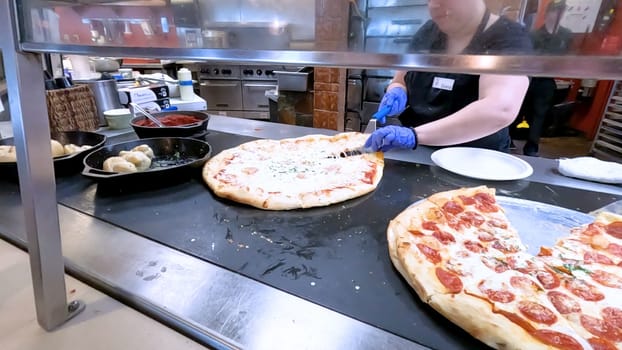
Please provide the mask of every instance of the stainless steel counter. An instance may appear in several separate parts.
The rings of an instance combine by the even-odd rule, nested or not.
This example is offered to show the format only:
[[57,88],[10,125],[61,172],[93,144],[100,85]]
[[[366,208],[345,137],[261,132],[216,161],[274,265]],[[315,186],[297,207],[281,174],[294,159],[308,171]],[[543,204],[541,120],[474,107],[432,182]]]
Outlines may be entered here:
[[[148,314],[161,320],[209,346],[220,348],[280,349],[417,349],[423,347],[387,332],[237,274],[182,253],[66,207],[59,205],[59,211],[64,255],[67,267],[71,273]],[[213,130],[264,138],[280,138],[301,136],[312,133],[331,134],[335,131],[314,129],[227,117],[213,116],[209,126]],[[622,194],[621,187],[598,184],[567,178],[555,173],[556,162],[552,160],[524,157],[534,168],[534,173],[528,180],[609,193]],[[0,211],[0,236],[23,245],[25,241],[23,215],[17,205],[14,210]],[[386,157],[405,161],[431,164],[429,148],[422,147],[415,151],[387,153]]]

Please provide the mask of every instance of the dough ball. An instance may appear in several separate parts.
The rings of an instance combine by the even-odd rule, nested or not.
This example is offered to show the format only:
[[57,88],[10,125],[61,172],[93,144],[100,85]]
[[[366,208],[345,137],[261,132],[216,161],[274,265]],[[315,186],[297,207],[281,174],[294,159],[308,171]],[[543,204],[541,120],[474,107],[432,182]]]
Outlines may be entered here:
[[63,145],[59,142],[53,139],[51,141],[52,156],[55,157],[61,156],[65,155],[65,151]]
[[79,146],[74,144],[68,144],[64,146],[65,155],[66,154],[70,154],[84,151],[92,148],[92,146],[88,145]]
[[119,154],[121,157],[135,165],[138,171],[143,171],[149,168],[151,164],[151,160],[145,153],[137,151],[121,151]]
[[70,154],[74,153],[82,151],[80,150],[82,149],[78,146],[74,144],[67,144],[65,145],[64,146],[64,150],[65,154]]
[[135,165],[121,157],[113,156],[115,157],[110,157],[105,160],[103,164],[103,170],[105,171],[123,173],[132,173],[138,171]]
[[154,157],[154,153],[153,151],[148,145],[144,144],[142,145],[140,145],[135,147],[130,151],[138,151],[143,153],[149,157],[151,159],[155,158]]
[[14,146],[4,145],[0,145],[0,162],[16,162],[16,153],[15,148]]

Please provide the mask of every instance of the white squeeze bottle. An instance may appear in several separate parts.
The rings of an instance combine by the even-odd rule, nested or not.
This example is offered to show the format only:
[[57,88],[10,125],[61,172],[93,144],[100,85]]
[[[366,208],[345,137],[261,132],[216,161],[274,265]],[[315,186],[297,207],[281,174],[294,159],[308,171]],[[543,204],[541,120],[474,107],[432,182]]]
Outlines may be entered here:
[[180,96],[181,100],[194,100],[194,93],[193,89],[192,76],[190,70],[186,68],[182,68],[177,71],[177,76],[179,84]]

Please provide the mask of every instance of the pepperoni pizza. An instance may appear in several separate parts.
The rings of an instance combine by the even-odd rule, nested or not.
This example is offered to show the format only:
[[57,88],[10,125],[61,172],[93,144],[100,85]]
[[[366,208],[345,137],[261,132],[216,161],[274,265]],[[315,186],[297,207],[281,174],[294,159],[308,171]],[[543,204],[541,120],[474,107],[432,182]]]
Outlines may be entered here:
[[622,347],[622,218],[611,214],[601,214],[593,224],[571,230],[570,236],[562,238],[552,247],[542,247],[538,256],[531,256],[496,201],[494,190],[486,187],[475,187],[439,193],[408,208],[389,223],[387,233],[390,256],[394,265],[414,289],[421,299],[453,322],[490,346],[499,349],[614,349]]

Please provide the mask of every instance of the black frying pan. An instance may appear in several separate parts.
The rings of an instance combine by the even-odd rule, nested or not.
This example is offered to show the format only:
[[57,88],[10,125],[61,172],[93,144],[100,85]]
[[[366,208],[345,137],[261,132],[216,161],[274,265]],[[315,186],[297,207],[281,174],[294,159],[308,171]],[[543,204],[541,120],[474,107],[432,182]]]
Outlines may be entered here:
[[[54,158],[54,167],[56,176],[65,176],[77,173],[81,171],[83,167],[83,161],[87,154],[99,148],[105,144],[106,140],[106,136],[94,132],[78,131],[68,131],[64,132],[55,132],[51,133],[51,138],[57,140],[63,145],[72,143],[80,146],[89,145],[93,148],[67,155]],[[17,163],[11,162],[0,162],[0,177],[14,180],[18,179]],[[0,139],[0,145],[14,145],[14,138],[7,138],[5,139]]]
[[[107,189],[138,189],[163,187],[167,185],[181,182],[188,179],[198,172],[202,166],[209,158],[212,150],[210,145],[204,141],[188,138],[164,137],[143,139],[104,146],[97,151],[90,153],[84,160],[83,175],[96,181]],[[103,171],[103,163],[107,158],[118,155],[120,151],[128,151],[135,147],[144,144],[148,145],[153,151],[155,156],[150,169],[144,171],[132,173],[118,173]]]

